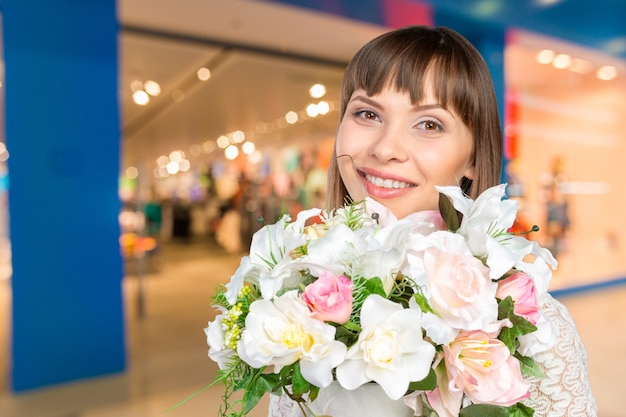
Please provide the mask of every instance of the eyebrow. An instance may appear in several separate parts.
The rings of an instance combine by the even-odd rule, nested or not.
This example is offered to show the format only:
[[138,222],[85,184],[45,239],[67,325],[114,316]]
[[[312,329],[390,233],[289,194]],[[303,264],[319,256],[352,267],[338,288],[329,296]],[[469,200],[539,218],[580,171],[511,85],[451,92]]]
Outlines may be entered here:
[[[414,111],[421,111],[435,109],[440,109],[446,111],[452,118],[457,119],[453,112],[445,108],[437,103],[432,104],[426,104],[413,106]],[[373,99],[367,96],[361,95],[357,95],[350,99],[349,102],[357,101],[358,100],[366,103],[373,106],[384,108],[380,103]]]

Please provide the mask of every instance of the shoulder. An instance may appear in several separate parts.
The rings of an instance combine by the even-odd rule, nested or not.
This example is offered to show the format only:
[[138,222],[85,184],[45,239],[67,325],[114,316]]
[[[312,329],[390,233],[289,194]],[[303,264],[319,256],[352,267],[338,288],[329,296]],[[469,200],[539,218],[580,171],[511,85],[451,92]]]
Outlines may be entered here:
[[566,416],[570,417],[597,416],[597,408],[589,383],[587,365],[587,356],[575,323],[569,311],[564,305],[549,294],[540,296],[539,302],[542,314],[552,325],[557,334],[556,343],[550,348],[537,353],[532,356],[545,374],[545,378],[530,378],[531,386],[531,396],[529,405],[535,408],[537,417],[549,416],[551,417]]
[[580,340],[575,322],[566,306],[556,299],[549,293],[546,293],[538,298],[541,313],[554,324],[558,331],[558,343],[574,342]]

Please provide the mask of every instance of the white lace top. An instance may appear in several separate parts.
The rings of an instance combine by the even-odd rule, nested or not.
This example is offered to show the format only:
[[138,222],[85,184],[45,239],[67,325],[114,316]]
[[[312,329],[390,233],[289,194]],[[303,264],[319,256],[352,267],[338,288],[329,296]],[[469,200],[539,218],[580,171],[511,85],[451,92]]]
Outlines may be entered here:
[[[539,301],[544,315],[553,322],[559,333],[557,344],[547,351],[536,354],[534,358],[543,369],[546,378],[529,378],[531,385],[531,397],[524,403],[535,409],[534,417],[597,417],[597,407],[590,387],[587,370],[587,356],[574,322],[566,307],[546,293]],[[317,414],[329,414],[333,417],[350,417],[354,416],[369,417],[406,417],[413,416],[413,411],[404,405],[402,401],[390,401],[375,384],[366,384],[368,392],[364,395],[350,396],[335,384],[326,390],[322,390],[318,399],[311,405]],[[277,396],[271,395],[268,417],[303,417],[299,407],[287,396]]]

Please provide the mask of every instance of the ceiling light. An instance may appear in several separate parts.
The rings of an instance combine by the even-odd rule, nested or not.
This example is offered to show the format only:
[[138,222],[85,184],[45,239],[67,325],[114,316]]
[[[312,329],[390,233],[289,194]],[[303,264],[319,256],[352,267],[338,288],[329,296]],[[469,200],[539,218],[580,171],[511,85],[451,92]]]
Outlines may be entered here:
[[209,69],[204,67],[201,67],[197,72],[197,77],[202,81],[206,81],[211,78],[211,73]]
[[157,159],[157,165],[160,167],[165,167],[170,160],[168,157],[162,155],[158,158]]
[[161,89],[159,84],[156,82],[151,80],[147,80],[144,84],[145,91],[149,94],[153,96],[157,96],[161,93]]
[[184,158],[184,153],[181,151],[174,151],[170,153],[169,158],[172,161],[177,162],[181,162]]
[[319,114],[324,115],[328,113],[330,109],[330,106],[328,102],[324,101],[320,101],[317,105],[317,107]]
[[229,138],[223,135],[217,139],[217,144],[219,147],[224,149],[225,148],[228,146],[229,146],[230,142]]
[[230,160],[234,160],[239,155],[239,151],[237,147],[233,145],[229,145],[225,150],[225,157]]
[[560,69],[564,69],[569,67],[572,61],[571,57],[569,55],[565,54],[560,54],[556,55],[553,61],[553,66],[556,68]]
[[310,87],[309,92],[310,96],[313,98],[319,98],[323,97],[326,93],[326,87],[323,85],[318,83]]
[[139,173],[138,169],[136,167],[132,166],[130,167],[128,167],[125,171],[125,175],[127,178],[134,179],[138,177]]
[[167,171],[168,173],[173,175],[179,172],[180,168],[178,163],[174,161],[170,161],[167,165]]
[[242,145],[242,149],[243,153],[248,155],[252,154],[255,150],[255,146],[253,142],[246,142]]
[[133,93],[132,97],[134,102],[138,105],[144,106],[148,104],[150,100],[149,96],[146,92],[142,90],[138,90]]
[[232,135],[231,135],[234,142],[235,143],[240,143],[244,141],[245,140],[245,136],[244,132],[238,130],[238,131],[233,132]]
[[285,120],[290,124],[294,124],[298,121],[298,117],[297,113],[293,111],[289,111],[285,116]]
[[185,172],[189,170],[190,168],[190,164],[189,160],[183,159],[185,160],[180,161],[179,166],[180,171]]
[[596,75],[598,79],[608,81],[613,79],[617,77],[617,70],[615,67],[606,65],[602,67],[597,70]]
[[541,64],[547,64],[551,63],[554,58],[555,54],[553,50],[546,49],[541,51],[536,55],[536,61]]
[[309,117],[315,117],[319,115],[319,111],[317,105],[315,104],[309,104],[306,109],[306,112]]

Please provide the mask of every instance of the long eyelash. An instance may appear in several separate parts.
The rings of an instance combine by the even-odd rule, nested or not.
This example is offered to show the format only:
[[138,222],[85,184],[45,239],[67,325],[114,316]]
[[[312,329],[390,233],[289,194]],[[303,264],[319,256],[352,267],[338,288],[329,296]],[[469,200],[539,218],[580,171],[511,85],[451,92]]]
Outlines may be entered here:
[[377,118],[379,118],[380,117],[378,113],[372,110],[366,109],[359,109],[361,110],[357,110],[351,113],[353,117],[360,117],[368,120],[372,120],[364,117],[366,113],[367,114],[370,113],[376,117]]
[[444,126],[438,120],[434,119],[428,119],[420,121],[420,124],[426,124],[430,123],[436,126],[438,129],[439,130],[443,132],[444,130]]

